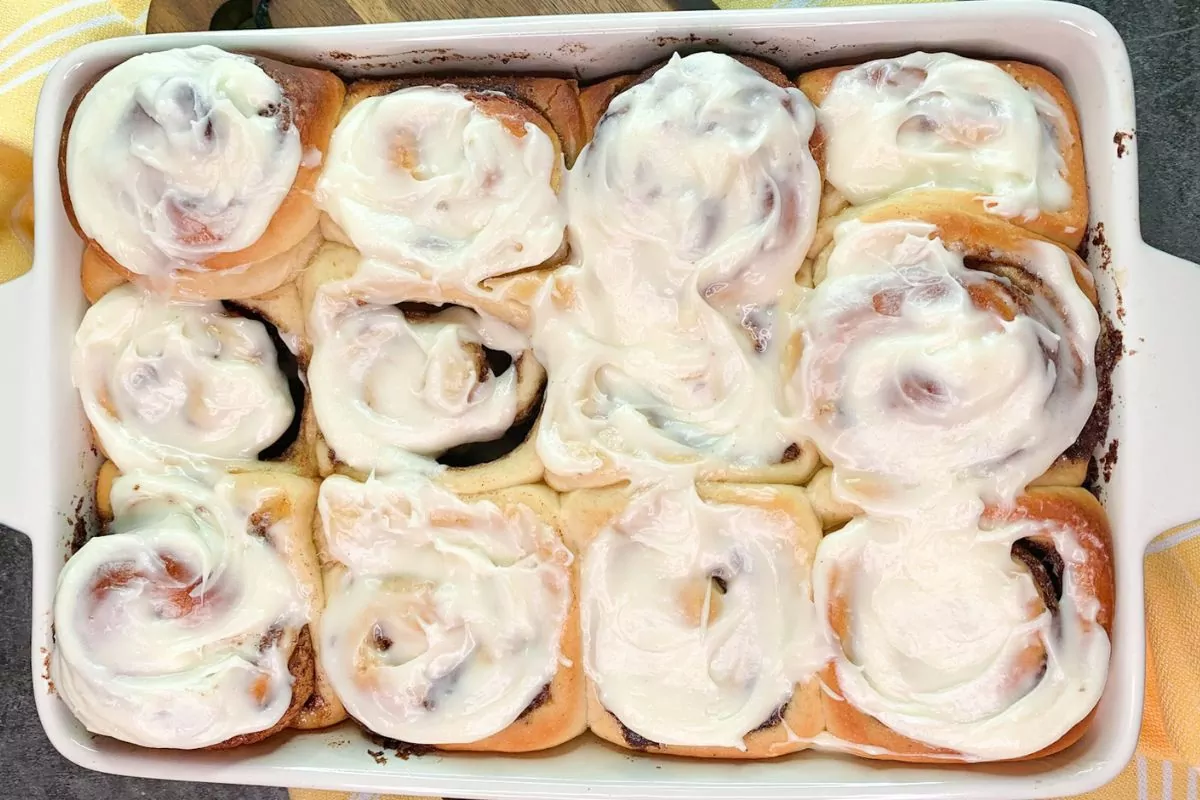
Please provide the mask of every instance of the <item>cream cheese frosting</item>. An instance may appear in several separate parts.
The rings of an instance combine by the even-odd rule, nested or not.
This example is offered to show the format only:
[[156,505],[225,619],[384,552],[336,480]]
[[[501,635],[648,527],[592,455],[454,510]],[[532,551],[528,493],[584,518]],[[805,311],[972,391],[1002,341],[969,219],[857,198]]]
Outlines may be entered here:
[[[399,307],[385,304],[403,297],[403,290],[385,290],[373,282],[375,273],[368,270],[345,280],[319,287],[310,316],[310,332],[315,346],[308,371],[314,410],[324,438],[339,460],[362,471],[435,470],[434,458],[455,445],[498,439],[528,409],[523,407],[522,380],[541,381],[542,370],[530,353],[526,336],[491,316],[456,306],[414,314],[411,321]],[[505,353],[512,361],[497,373],[489,363],[488,352]]]
[[335,475],[323,482],[318,505],[330,556],[342,566],[328,583],[329,597],[321,628],[321,662],[346,709],[373,732],[408,742],[427,744],[469,743],[508,728],[552,679],[561,661],[560,635],[572,602],[571,555],[550,526],[525,506],[503,509],[488,500],[465,500],[417,475],[402,474],[360,483]]
[[993,288],[1005,293],[1013,288],[1009,279],[965,267],[961,256],[946,248],[933,225],[912,221],[865,223],[851,221],[838,226],[824,276],[804,307],[803,357],[791,385],[805,431],[834,465],[834,494],[872,513],[899,513],[940,504],[985,499],[1010,501],[1029,481],[1046,470],[1076,439],[1097,400],[1094,354],[1100,327],[1096,310],[1077,285],[1065,252],[1050,243],[1029,241],[1027,271],[1040,282],[1045,294],[1009,316],[975,302]]
[[821,181],[807,145],[815,122],[811,106],[798,90],[778,87],[750,68],[722,54],[702,53],[672,60],[647,79],[615,97],[569,175],[567,197],[573,265],[558,270],[535,306],[534,346],[551,375],[537,447],[549,470],[562,475],[587,475],[607,463],[627,472],[647,463],[708,461],[749,466],[777,463],[791,442],[782,410],[780,355],[795,322],[787,311],[796,291],[796,277],[813,236]]
[[[900,734],[932,746],[959,752],[974,760],[999,760],[1026,756],[1056,742],[1092,710],[1103,691],[1110,651],[1109,638],[1097,619],[1099,603],[1081,589],[1076,573],[1089,556],[1068,528],[1056,523],[1026,520],[987,527],[969,523],[945,528],[928,520],[888,520],[862,516],[821,541],[813,574],[816,605],[828,630],[834,603],[846,603],[847,633],[833,662],[842,698]],[[1035,536],[1051,542],[1064,563],[1061,599],[1055,612],[1045,606],[1027,569],[1011,556],[1014,541]]]
[[194,749],[216,744],[236,736],[267,730],[278,722],[291,703],[290,648],[310,612],[308,602],[282,558],[264,540],[247,534],[248,508],[255,506],[254,498],[239,497],[229,476],[210,486],[176,476],[137,472],[124,475],[112,485],[113,533],[92,538],[67,563],[60,574],[54,605],[54,644],[50,671],[57,693],[89,731],[148,747]]
[[81,396],[84,410],[109,458],[123,471],[169,465],[184,467],[227,465],[256,458],[258,453],[279,439],[289,426],[296,411],[273,344],[263,323],[229,313],[220,303],[166,299],[127,283],[109,292],[86,312],[76,334],[72,363],[72,379]]
[[302,158],[299,134],[291,120],[281,88],[250,58],[203,45],[134,56],[105,73],[79,102],[67,139],[66,176],[72,208],[81,229],[123,267],[139,275],[164,276],[176,269],[197,270],[213,255],[241,250],[259,240],[293,183]]
[[825,135],[826,179],[853,204],[861,204],[919,186],[979,191],[991,211],[1003,216],[1031,219],[1043,211],[1062,211],[1071,205],[1071,189],[1063,176],[1062,138],[1071,135],[1062,111],[1044,91],[1025,88],[997,65],[951,54],[918,52],[894,59],[873,61],[838,73],[816,113]]
[[795,685],[812,677],[829,655],[819,632],[808,583],[809,561],[798,545],[796,524],[785,515],[753,506],[703,502],[693,486],[674,488],[660,486],[633,497],[628,508],[596,536],[583,555],[581,611],[585,648],[585,668],[605,708],[636,734],[659,744],[745,748],[744,736],[762,725],[791,699]]
[[329,214],[363,256],[418,273],[432,282],[474,286],[489,278],[537,266],[555,254],[563,243],[566,216],[551,180],[563,164],[546,132],[526,121],[516,133],[507,123],[481,110],[465,91],[449,86],[421,86],[363,99],[349,110],[336,128],[315,196],[319,207]]

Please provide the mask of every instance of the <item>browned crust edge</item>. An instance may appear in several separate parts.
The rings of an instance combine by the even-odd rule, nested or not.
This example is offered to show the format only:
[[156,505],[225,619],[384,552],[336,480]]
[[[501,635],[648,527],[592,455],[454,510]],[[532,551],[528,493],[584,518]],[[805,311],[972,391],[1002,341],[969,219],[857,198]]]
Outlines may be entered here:
[[[1095,598],[1099,604],[1098,621],[1110,636],[1114,610],[1115,594],[1112,563],[1111,529],[1103,507],[1088,491],[1077,487],[1043,487],[1029,490],[1018,498],[1013,509],[990,508],[985,511],[984,520],[998,523],[1023,519],[1057,522],[1073,531],[1079,544],[1087,554],[1075,575],[1080,591]],[[821,678],[826,687],[822,699],[827,732],[850,744],[855,755],[871,759],[925,763],[970,762],[975,760],[955,751],[930,746],[897,733],[878,720],[860,711],[843,698],[835,667],[832,663],[822,671]],[[1037,751],[1007,761],[1025,761],[1039,758],[1064,750],[1082,737],[1096,715],[1094,709],[1056,741]]]
[[[1059,143],[1065,165],[1062,174],[1071,189],[1072,198],[1070,207],[1058,212],[1043,212],[1030,221],[1015,216],[1009,221],[1038,235],[1055,241],[1073,250],[1079,247],[1086,233],[1089,209],[1083,149],[1077,109],[1060,79],[1048,70],[1031,64],[1014,61],[990,61],[1010,75],[1026,90],[1038,89],[1046,93],[1064,114],[1069,141]],[[838,74],[861,65],[855,64],[818,69],[801,74],[795,83],[814,105],[819,106],[828,95]],[[951,202],[977,214],[989,215],[985,203],[972,192],[953,190],[929,190],[915,189],[905,193],[920,195],[945,195]],[[825,146],[826,135],[819,123],[811,139],[810,146],[822,175],[826,174]],[[822,216],[832,216],[846,207],[846,201],[826,183],[822,204]]]
[[[320,172],[320,164],[301,164],[290,189],[263,234],[256,242],[238,251],[216,254],[202,263],[206,270],[213,272],[243,267],[236,275],[208,280],[203,271],[187,275],[195,295],[217,299],[223,294],[245,297],[275,288],[292,274],[279,275],[279,263],[262,264],[300,244],[316,226],[318,215],[312,200],[312,192]],[[299,133],[302,152],[314,148],[325,154],[342,105],[345,88],[338,76],[328,71],[295,66],[268,58],[255,58],[255,62],[280,86],[289,103],[293,121]],[[67,145],[76,112],[84,97],[106,73],[102,73],[82,87],[68,107],[61,134],[58,159],[60,191],[68,220],[90,251],[92,263],[84,262],[84,276],[93,275],[91,283],[84,278],[89,298],[100,288],[106,291],[122,281],[143,281],[143,277],[129,271],[82,231],[75,213],[67,181]],[[106,266],[111,275],[106,275],[98,268]]]

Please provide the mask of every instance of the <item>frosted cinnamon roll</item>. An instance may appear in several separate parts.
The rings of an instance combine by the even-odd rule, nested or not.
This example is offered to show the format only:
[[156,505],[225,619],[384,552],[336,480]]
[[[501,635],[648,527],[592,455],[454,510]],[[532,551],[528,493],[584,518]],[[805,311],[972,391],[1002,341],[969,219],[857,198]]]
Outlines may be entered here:
[[110,533],[93,538],[74,554],[60,573],[54,604],[54,643],[49,670],[57,693],[89,731],[147,747],[188,749],[233,746],[258,741],[293,723],[314,688],[314,658],[307,625],[320,603],[320,586],[310,533],[317,486],[298,476],[249,474],[223,477],[211,486],[173,475],[134,472],[115,479],[107,501],[114,518]]
[[863,756],[911,761],[990,761],[1039,757],[1065,748],[1082,736],[1103,690],[1107,672],[1113,607],[1113,584],[1108,523],[1096,499],[1080,488],[1033,489],[1008,510],[991,507],[979,521],[943,525],[941,519],[918,516],[902,520],[858,518],[821,541],[813,574],[816,603],[826,630],[838,645],[836,657],[823,673],[827,731]]
[[[536,276],[516,274],[557,263],[566,253],[564,234],[566,216],[558,195],[563,175],[563,144],[553,123],[531,102],[549,92],[523,98],[509,83],[464,80],[461,85],[418,85],[404,81],[362,81],[352,86],[343,117],[334,133],[329,160],[317,186],[317,202],[327,215],[326,235],[394,268],[396,283],[431,283],[450,293],[450,302],[495,294],[518,305],[527,301]],[[546,113],[571,120],[570,128],[578,130],[577,102],[562,108],[545,105]],[[573,99],[574,87],[565,81],[550,81],[555,91]]]
[[[870,209],[836,227],[833,243],[816,260],[817,285],[804,309],[803,354],[791,384],[805,430],[833,466],[832,487],[837,498],[873,513],[895,513],[911,508],[973,500],[1006,501],[1053,465],[1081,434],[1097,397],[1095,354],[1099,326],[1090,274],[1074,254],[1003,223],[955,211],[897,205]],[[1081,469],[1063,470],[1081,483]],[[1082,453],[1077,466],[1085,467],[1090,453]]]
[[401,741],[450,749],[517,752],[549,748],[581,733],[585,725],[572,556],[557,534],[557,497],[544,487],[524,486],[463,499],[417,475],[407,474],[359,483],[342,476],[329,477],[320,488],[321,543],[331,560],[325,579],[329,600],[322,627],[321,660],[349,714],[372,732]]
[[357,253],[329,243],[309,267],[305,292],[310,295],[309,328],[314,352],[307,372],[321,441],[318,449],[323,471],[342,471],[357,477],[411,470],[442,474],[442,480],[457,489],[480,491],[539,480],[542,468],[527,438],[541,403],[545,374],[523,333],[488,314],[464,307],[407,302],[406,293],[385,281],[374,284],[371,272],[358,269]]
[[801,76],[797,83],[817,107],[818,131],[813,144],[829,188],[825,201],[826,213],[834,213],[847,204],[862,205],[905,190],[952,191],[964,209],[991,212],[1075,249],[1084,235],[1088,214],[1082,147],[1074,106],[1058,78],[1044,69],[1019,62],[985,62],[946,53],[914,53],[899,58],[873,61],[858,66],[821,69]]
[[76,334],[71,375],[99,445],[122,471],[170,466],[188,469],[244,467],[258,460],[303,460],[296,455],[304,396],[296,355],[282,339],[280,327],[248,307],[166,299],[128,284],[111,291],[87,311]]
[[820,178],[807,147],[814,115],[805,98],[765,65],[756,69],[727,56],[703,53],[673,60],[611,99],[567,181],[573,264],[558,271],[535,307],[534,347],[552,375],[537,446],[552,485],[561,488],[611,485],[667,463],[684,465],[713,479],[800,481],[812,471],[811,455],[797,443],[781,410],[781,366],[794,324],[790,310],[816,218]]
[[[230,53],[204,45],[140,55],[118,65],[81,91],[67,116],[60,156],[63,197],[70,218],[97,258],[121,277],[171,291],[175,275],[185,275],[189,294],[216,299],[247,296],[241,284],[252,284],[257,292],[270,290],[290,276],[273,263],[304,240],[318,222],[311,194],[345,90],[333,74]],[[260,270],[277,282],[265,286]]]
[[702,484],[677,488],[665,485],[639,493],[615,489],[570,493],[563,505],[569,539],[581,554],[581,608],[590,728],[600,737],[630,749],[704,757],[763,758],[801,750],[822,729],[817,671],[828,657],[818,632],[808,576],[821,528],[799,487]]

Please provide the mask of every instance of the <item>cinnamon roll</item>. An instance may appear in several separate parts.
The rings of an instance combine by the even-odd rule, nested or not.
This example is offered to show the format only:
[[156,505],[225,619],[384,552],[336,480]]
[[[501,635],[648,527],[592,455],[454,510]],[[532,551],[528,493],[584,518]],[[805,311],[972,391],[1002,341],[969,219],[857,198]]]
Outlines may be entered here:
[[817,283],[803,310],[802,355],[790,385],[804,429],[833,466],[832,487],[838,499],[873,513],[892,513],[913,507],[973,500],[1006,501],[1051,468],[1054,482],[1081,484],[1090,452],[1062,458],[1082,432],[1097,398],[1095,351],[1099,325],[1090,273],[1076,255],[997,220],[929,205],[896,203],[859,210],[836,226],[833,242],[816,258]]
[[293,724],[314,689],[314,656],[307,626],[322,603],[317,563],[310,534],[317,487],[313,481],[293,475],[256,473],[222,476],[213,486],[170,474],[135,472],[115,478],[107,502],[113,516],[110,533],[93,538],[71,557],[60,574],[53,610],[54,642],[49,669],[57,693],[89,731],[147,747],[188,749],[230,747],[257,741]]
[[573,263],[555,273],[535,305],[534,347],[551,374],[537,445],[551,485],[560,489],[611,485],[675,466],[714,479],[800,483],[813,472],[815,454],[796,439],[783,410],[782,368],[792,330],[796,283],[816,222],[819,176],[807,144],[814,123],[811,106],[774,68],[749,66],[724,55],[702,53],[672,60],[612,98],[567,181]]
[[299,299],[293,287],[288,286],[245,304],[171,300],[127,283],[109,292],[87,311],[76,334],[72,363],[72,379],[80,395],[98,447],[124,471],[172,466],[186,470],[262,468],[262,462],[274,462],[304,473],[312,471],[310,432],[305,423],[305,387],[298,374],[307,351],[297,332],[300,326]]
[[[823,204],[827,217],[848,205],[866,204],[899,192],[917,191],[929,197],[948,193],[963,209],[995,214],[1074,249],[1082,242],[1089,214],[1080,133],[1074,106],[1058,78],[1043,68],[1017,62],[985,62],[946,53],[917,52],[898,58],[873,61],[853,67],[824,68],[802,75],[797,83],[817,107],[818,125],[813,147],[828,185]],[[823,246],[829,232],[818,233],[818,246]]]
[[580,136],[581,123],[575,86],[571,81],[536,78],[462,78],[421,85],[420,79],[361,81],[351,87],[343,117],[335,132],[329,161],[317,187],[317,202],[326,213],[322,226],[327,238],[356,248],[366,257],[390,268],[391,281],[414,300],[473,304],[485,301],[503,304],[511,315],[524,318],[531,295],[541,283],[539,268],[552,267],[566,256],[565,213],[558,195],[564,172],[564,157],[573,160]]
[[60,178],[67,215],[87,246],[82,278],[89,297],[98,298],[104,287],[122,279],[195,298],[216,299],[243,298],[271,290],[288,279],[305,257],[290,251],[316,246],[307,240],[319,219],[311,195],[345,91],[339,79],[331,73],[289,65],[269,59],[237,55],[203,45],[140,55],[114,67],[81,91],[68,112],[60,152]]
[[329,599],[321,631],[321,661],[349,714],[370,731],[392,739],[450,750],[521,752],[550,748],[582,733],[585,723],[573,557],[558,535],[558,498],[545,487],[521,486],[483,495],[459,497],[415,474],[401,474],[360,483],[339,475],[325,479],[320,494],[321,542],[330,559],[325,578]]
[[415,470],[437,475],[440,482],[460,491],[483,491],[540,480],[542,467],[529,436],[541,403],[545,375],[524,334],[493,316],[467,307],[410,302],[408,294],[385,279],[376,282],[371,262],[348,248],[328,242],[307,269],[303,286],[314,350],[308,373],[319,436],[317,454],[322,473],[341,472],[357,477]]
[[703,484],[663,485],[639,492],[617,489],[582,491],[566,495],[563,512],[569,539],[581,556],[582,591],[581,608],[590,729],[602,738],[629,749],[700,757],[767,758],[803,749],[822,728],[817,672],[828,656],[818,633],[809,575],[821,528],[800,487]]
[[917,515],[907,519],[858,518],[825,538],[818,549],[813,575],[816,604],[826,631],[837,645],[836,656],[822,674],[827,689],[823,697],[827,731],[860,756],[909,761],[989,761],[1040,757],[1067,747],[1083,735],[1102,692],[1107,672],[1114,594],[1108,522],[1097,500],[1081,488],[1033,488],[1009,508],[991,507],[975,522]]

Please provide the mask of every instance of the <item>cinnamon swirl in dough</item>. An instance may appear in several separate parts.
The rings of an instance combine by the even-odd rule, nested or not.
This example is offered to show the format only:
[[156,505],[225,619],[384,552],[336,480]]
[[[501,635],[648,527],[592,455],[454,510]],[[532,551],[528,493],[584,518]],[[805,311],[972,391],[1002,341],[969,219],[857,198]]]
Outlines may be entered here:
[[173,300],[151,293],[130,283],[112,290],[88,310],[76,334],[71,374],[99,446],[123,471],[173,466],[186,470],[262,468],[261,462],[276,461],[302,472],[312,471],[311,442],[304,418],[305,390],[298,371],[307,355],[299,335],[299,299],[290,285],[246,304]]
[[135,472],[114,479],[107,503],[114,517],[110,533],[90,539],[68,562],[60,574],[54,605],[54,644],[50,668],[57,693],[90,731],[148,747],[187,749],[235,746],[257,741],[293,724],[314,688],[314,658],[307,625],[323,604],[317,565],[310,533],[316,494],[315,482],[294,475],[258,473],[222,476],[212,486],[172,474]]
[[99,297],[99,286],[116,280],[106,272],[166,292],[178,292],[187,296],[211,299],[242,298],[265,292],[285,281],[303,258],[287,254],[304,243],[318,222],[311,195],[345,90],[338,78],[330,73],[226,52],[205,45],[139,55],[118,65],[81,91],[68,113],[59,159],[64,204],[74,227],[89,246],[83,274],[89,296]]
[[1081,737],[1103,690],[1109,657],[1113,599],[1110,532],[1102,507],[1085,489],[1060,487],[1029,490],[1009,509],[990,507],[980,520],[947,522],[944,514],[898,520],[860,517],[825,538],[818,550],[813,580],[817,606],[838,653],[822,676],[829,690],[822,694],[828,731],[863,756],[910,761],[989,761],[1038,757],[1062,750]]
[[588,682],[588,722],[594,734],[629,749],[703,757],[764,758],[801,750],[822,728],[817,671],[828,657],[818,632],[809,575],[821,528],[800,487],[702,484],[655,487],[639,492],[617,489],[578,491],[565,496],[563,513],[569,539],[581,556],[584,656]]
[[506,309],[500,316],[522,327],[527,323],[528,303],[543,279],[538,270],[560,263],[566,253],[565,212],[558,196],[564,172],[564,146],[578,147],[580,119],[574,83],[552,79],[495,80],[473,79],[427,85],[408,80],[360,81],[351,87],[344,114],[334,134],[330,157],[317,188],[317,202],[326,213],[323,229],[327,238],[357,248],[377,272],[410,300],[434,303],[498,303]]
[[583,732],[585,720],[573,558],[558,534],[558,498],[545,487],[527,486],[461,498],[417,475],[400,474],[360,483],[339,475],[325,479],[320,492],[321,545],[328,558],[324,575],[329,599],[321,630],[321,660],[348,712],[368,729],[389,738],[451,750],[522,752],[550,748]]
[[[813,147],[828,185],[823,203],[826,217],[847,206],[869,203],[900,192],[917,191],[921,197],[948,195],[964,210],[994,214],[1075,249],[1081,242],[1088,221],[1088,206],[1081,141],[1075,109],[1060,81],[1045,69],[1017,62],[985,62],[946,53],[917,52],[898,58],[873,61],[857,66],[820,69],[801,76],[797,83],[817,107],[818,125]],[[817,247],[828,241],[828,229],[823,225]]]
[[541,402],[545,375],[524,334],[485,312],[461,306],[439,306],[410,302],[407,293],[373,271],[371,263],[343,245],[326,243],[306,271],[302,287],[314,352],[308,374],[319,433],[317,456],[323,475],[338,471],[364,480],[368,474],[415,470],[438,475],[438,481],[458,491],[476,492],[539,481],[543,471],[529,434]]
[[1099,326],[1091,275],[1077,256],[1058,245],[1034,237],[999,220],[929,205],[898,202],[856,210],[840,219],[833,241],[816,259],[817,284],[803,310],[803,354],[790,386],[806,431],[832,465],[835,498],[874,513],[893,513],[917,506],[983,498],[990,501],[1007,501],[1052,466],[1060,483],[1081,483],[1090,452],[1069,464],[1060,458],[1082,431],[1096,401],[1095,349]]
[[716,479],[799,482],[811,475],[816,456],[797,440],[783,409],[782,371],[792,330],[796,282],[815,224],[820,177],[807,146],[814,114],[802,94],[725,55],[703,53],[673,60],[613,98],[567,180],[572,264],[555,272],[535,307],[534,347],[550,374],[537,449],[547,468],[546,482],[559,489],[612,485],[674,465]]

